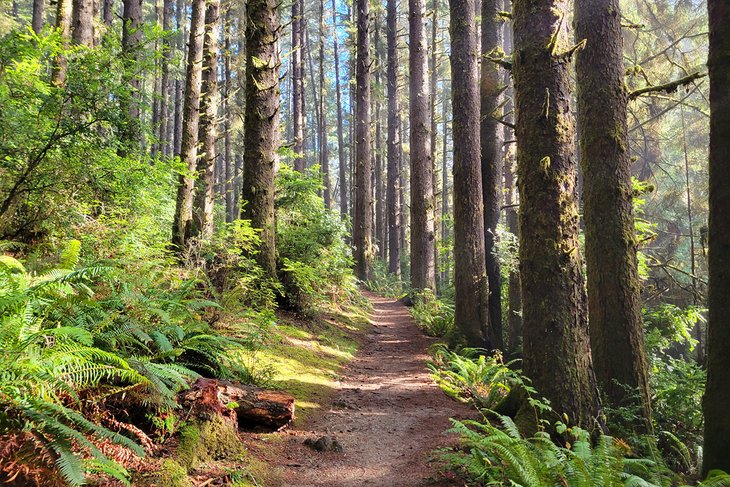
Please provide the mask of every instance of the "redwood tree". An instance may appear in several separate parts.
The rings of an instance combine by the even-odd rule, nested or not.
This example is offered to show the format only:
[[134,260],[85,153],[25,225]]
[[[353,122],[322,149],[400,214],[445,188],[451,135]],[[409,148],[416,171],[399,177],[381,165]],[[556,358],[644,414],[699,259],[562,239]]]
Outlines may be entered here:
[[584,177],[583,187],[589,323],[592,355],[599,384],[612,406],[638,406],[644,419],[634,426],[648,432],[651,428],[649,400],[648,367],[644,341],[633,212],[633,196],[627,122],[627,107],[628,97],[624,82],[623,43],[619,0],[575,0],[576,39],[586,40],[585,47],[577,54],[578,120],[580,128],[580,150]]
[[428,53],[425,28],[426,16],[425,0],[409,0],[409,52],[410,88],[409,99],[411,163],[411,286],[414,290],[427,289],[435,290],[434,204],[433,183],[433,163],[431,151],[430,114],[430,91],[428,81]]
[[275,219],[274,206],[274,182],[279,144],[279,120],[280,102],[278,45],[280,25],[277,8],[281,4],[276,0],[249,0],[247,7],[246,42],[246,100],[244,129],[245,137],[243,178],[242,183],[243,217],[251,220],[252,227],[261,229],[260,237],[261,241],[260,250],[255,257],[270,278],[276,279]]
[[706,473],[714,469],[730,472],[730,420],[727,410],[730,399],[730,381],[727,376],[730,365],[730,277],[730,187],[730,165],[727,158],[730,153],[730,93],[727,82],[730,77],[730,6],[725,0],[708,0],[710,41],[709,46],[710,103],[711,115],[710,121],[709,202],[709,248],[708,265],[709,269],[707,367],[708,376],[703,406],[705,418],[703,471]]
[[598,392],[591,362],[585,290],[579,246],[579,219],[575,193],[576,169],[573,138],[575,133],[570,104],[571,97],[569,64],[562,52],[568,49],[568,25],[563,16],[568,9],[568,0],[513,0],[514,42],[513,72],[515,91],[518,180],[520,195],[520,268],[523,303],[523,369],[541,395],[547,398],[558,414],[566,413],[572,422],[592,429],[600,411]]
[[480,128],[478,59],[479,53],[475,13],[475,0],[450,0],[451,24],[451,56],[453,127],[454,239],[455,324],[468,346],[489,348],[494,346],[494,337],[487,336],[488,326],[488,285],[485,268],[484,230],[479,132]]

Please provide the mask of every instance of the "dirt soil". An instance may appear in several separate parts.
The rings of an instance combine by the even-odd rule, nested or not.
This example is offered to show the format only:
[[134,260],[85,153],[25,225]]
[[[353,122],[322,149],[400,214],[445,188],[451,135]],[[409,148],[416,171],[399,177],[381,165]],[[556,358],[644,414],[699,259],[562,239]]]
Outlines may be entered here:
[[[444,477],[430,460],[436,448],[455,444],[457,438],[443,433],[450,425],[448,417],[465,418],[472,415],[467,407],[446,397],[430,378],[425,363],[428,359],[427,349],[435,340],[425,337],[414,323],[404,305],[395,300],[367,294],[374,307],[371,317],[373,328],[364,338],[356,358],[347,366],[329,407],[311,417],[301,430],[287,430],[282,454],[280,458],[284,485],[294,487],[330,486],[335,487],[362,486],[407,487],[464,485],[456,480]],[[324,436],[334,438],[342,449],[320,452],[304,444],[305,439],[316,440]]]

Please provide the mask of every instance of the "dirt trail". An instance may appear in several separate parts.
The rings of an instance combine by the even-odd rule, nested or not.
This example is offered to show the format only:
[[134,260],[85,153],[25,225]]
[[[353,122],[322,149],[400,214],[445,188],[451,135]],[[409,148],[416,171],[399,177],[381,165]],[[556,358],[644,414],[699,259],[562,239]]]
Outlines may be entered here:
[[[467,408],[447,398],[431,380],[424,363],[428,359],[427,350],[434,340],[425,337],[412,321],[406,308],[397,301],[368,294],[374,307],[371,317],[374,327],[364,339],[358,355],[343,372],[344,376],[328,410],[312,418],[305,427],[308,431],[291,431],[281,460],[284,471],[284,484],[293,487],[328,486],[333,487],[362,486],[405,487],[454,485],[453,481],[440,478],[428,459],[435,448],[454,441],[443,433],[449,426],[448,417],[466,417],[469,413]],[[302,444],[305,437],[316,438],[324,435],[334,436],[342,446],[343,452],[318,452]]]

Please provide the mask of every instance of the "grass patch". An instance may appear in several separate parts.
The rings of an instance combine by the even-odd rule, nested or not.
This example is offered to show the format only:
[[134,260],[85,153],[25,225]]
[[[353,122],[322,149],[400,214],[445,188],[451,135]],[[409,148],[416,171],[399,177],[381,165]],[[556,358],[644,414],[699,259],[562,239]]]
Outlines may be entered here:
[[289,392],[296,398],[297,425],[303,424],[311,413],[320,409],[336,389],[342,366],[351,361],[358,348],[358,336],[370,328],[370,324],[366,311],[361,309],[349,309],[341,312],[325,314],[311,319],[301,319],[295,315],[283,313],[279,315],[279,324],[276,328],[276,337],[273,344],[259,351],[256,358],[274,371],[271,387]]

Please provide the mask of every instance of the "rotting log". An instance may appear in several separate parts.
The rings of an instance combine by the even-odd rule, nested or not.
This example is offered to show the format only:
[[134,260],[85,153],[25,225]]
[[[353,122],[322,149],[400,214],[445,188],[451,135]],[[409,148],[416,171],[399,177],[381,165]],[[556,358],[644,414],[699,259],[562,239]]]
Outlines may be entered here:
[[260,427],[281,430],[290,424],[295,418],[295,411],[294,396],[281,391],[265,390],[255,386],[214,379],[200,378],[187,390],[180,393],[180,402],[184,409],[190,411],[191,415],[199,417],[208,417],[217,414],[236,420],[239,428],[247,429]]

